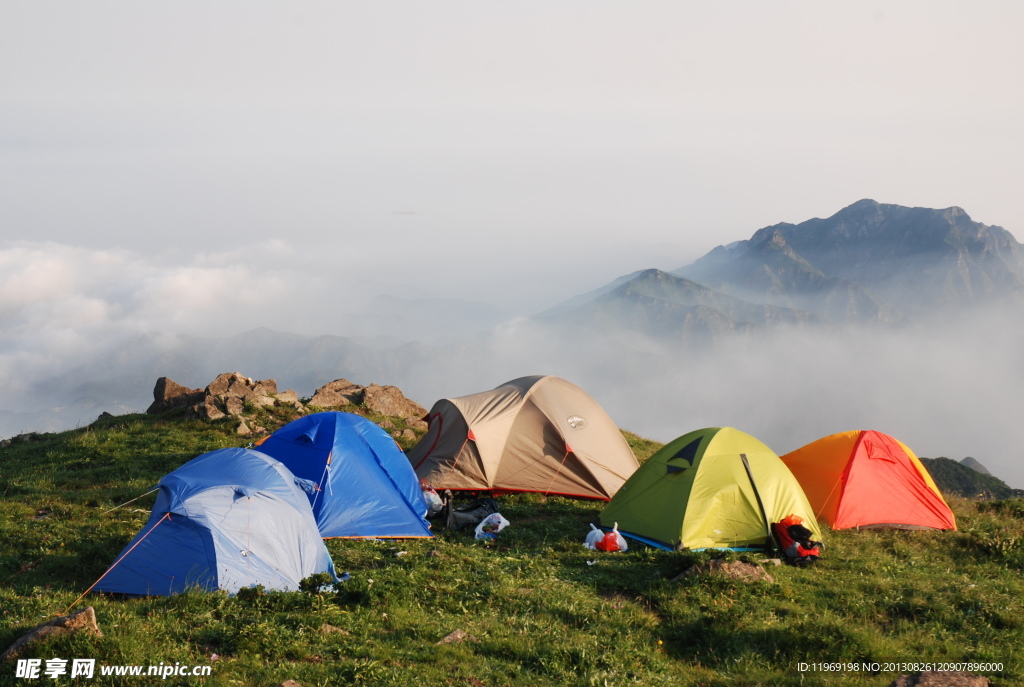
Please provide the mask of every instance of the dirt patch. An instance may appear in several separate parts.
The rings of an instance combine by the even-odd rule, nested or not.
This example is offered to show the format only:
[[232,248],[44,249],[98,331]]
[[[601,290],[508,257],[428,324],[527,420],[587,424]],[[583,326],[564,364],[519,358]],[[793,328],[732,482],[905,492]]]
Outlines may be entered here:
[[716,559],[707,562],[692,566],[676,577],[673,582],[693,576],[710,575],[717,575],[744,582],[754,582],[759,581],[774,582],[774,578],[765,571],[760,565],[738,561],[727,562],[720,559]]

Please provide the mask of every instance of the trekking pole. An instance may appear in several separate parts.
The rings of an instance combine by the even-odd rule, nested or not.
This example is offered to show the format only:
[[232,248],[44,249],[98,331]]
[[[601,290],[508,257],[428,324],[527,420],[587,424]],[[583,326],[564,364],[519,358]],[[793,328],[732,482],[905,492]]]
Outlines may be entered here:
[[766,549],[768,553],[773,553],[779,548],[772,530],[772,525],[767,515],[758,489],[751,470],[746,454],[741,453],[740,457],[742,461],[756,498],[757,504],[765,524],[768,537],[766,544]]

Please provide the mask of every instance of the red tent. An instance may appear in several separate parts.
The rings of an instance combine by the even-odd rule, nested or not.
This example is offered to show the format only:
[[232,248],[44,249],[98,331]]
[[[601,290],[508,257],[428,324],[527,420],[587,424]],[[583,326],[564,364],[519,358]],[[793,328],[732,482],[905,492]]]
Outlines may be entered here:
[[907,446],[890,436],[876,431],[852,431],[827,436],[780,457],[801,484],[817,517],[834,529],[858,527],[884,527],[904,529],[927,529],[956,530],[955,519],[926,468]]

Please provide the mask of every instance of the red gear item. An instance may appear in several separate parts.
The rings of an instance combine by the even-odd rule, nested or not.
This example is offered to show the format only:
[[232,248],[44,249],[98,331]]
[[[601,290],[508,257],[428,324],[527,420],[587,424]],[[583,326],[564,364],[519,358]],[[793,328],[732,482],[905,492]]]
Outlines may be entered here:
[[789,530],[790,527],[802,525],[803,521],[801,517],[796,515],[789,515],[780,522],[773,524],[772,528],[780,546],[790,559],[795,560],[801,559],[809,556],[820,557],[820,549],[816,547],[808,549],[794,539]]
[[608,552],[615,552],[621,550],[618,541],[618,535],[614,532],[608,532],[605,536],[594,545],[596,549]]

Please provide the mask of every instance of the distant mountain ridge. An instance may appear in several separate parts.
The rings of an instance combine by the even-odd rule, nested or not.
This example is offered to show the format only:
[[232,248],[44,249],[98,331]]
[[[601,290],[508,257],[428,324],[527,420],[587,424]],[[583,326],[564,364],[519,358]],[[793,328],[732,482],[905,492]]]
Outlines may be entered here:
[[1024,294],[1024,247],[1004,228],[976,223],[958,206],[940,210],[906,207],[862,199],[826,219],[813,219],[797,224],[782,223],[757,230],[750,239],[714,249],[693,263],[672,272],[742,299],[806,310],[834,322],[897,322],[945,308],[971,306],[1003,298],[1021,299]]
[[955,494],[970,498],[1003,499],[1024,496],[1024,490],[1012,488],[1002,480],[989,474],[980,472],[962,463],[946,457],[928,458],[921,457],[922,463],[927,469],[941,491],[947,494]]
[[781,223],[757,230],[749,239],[717,247],[693,263],[669,273],[653,269],[637,271],[541,313],[534,319],[557,328],[572,327],[597,334],[615,329],[693,344],[712,341],[724,335],[752,332],[775,326],[857,325],[890,326],[907,324],[920,318],[997,302],[1010,302],[1024,313],[1024,247],[1005,229],[975,222],[960,208],[933,209],[904,207],[862,199],[825,219],[813,219],[797,224]]
[[[630,423],[717,423],[752,406],[793,431],[823,418],[846,417],[846,402],[829,404],[828,378],[793,374],[805,370],[832,370],[859,381],[838,363],[881,362],[892,379],[902,378],[904,360],[919,349],[927,365],[908,365],[904,394],[865,383],[859,387],[864,407],[910,407],[948,425],[998,427],[1012,436],[1019,428],[1013,417],[1021,316],[1021,246],[1006,230],[974,223],[961,209],[927,210],[861,201],[826,219],[765,227],[748,239],[716,248],[683,270],[705,270],[700,279],[654,269],[638,270],[530,318],[503,318],[497,308],[459,299],[380,298],[374,318],[392,318],[390,336],[380,339],[360,330],[361,314],[345,314],[339,327],[361,336],[309,336],[261,328],[225,337],[216,326],[200,336],[168,332],[142,336],[58,367],[7,394],[0,410],[0,438],[35,431],[53,431],[91,423],[102,411],[121,413],[143,409],[151,402],[153,379],[164,376],[195,386],[227,371],[242,370],[259,378],[274,378],[303,395],[336,378],[397,385],[427,407],[436,398],[471,393],[524,374],[548,371],[602,390]],[[996,472],[1004,470],[1012,442],[989,430],[978,441],[934,449],[987,456]],[[975,393],[980,407],[992,408],[991,399],[1010,399],[1007,403],[968,422],[948,420],[955,401],[931,403],[928,392],[953,396],[969,410]],[[770,398],[794,398],[791,389],[806,388],[811,395],[788,404],[758,401],[743,388],[742,377],[781,382],[770,389]],[[679,384],[697,384],[719,376],[724,382],[710,398],[687,392],[688,416],[667,401]],[[920,292],[897,304],[883,288],[895,273]],[[940,314],[947,308],[964,308],[971,317],[926,319],[917,313]],[[934,374],[961,362],[974,376]],[[898,341],[892,360],[878,347],[863,344]],[[983,308],[984,303],[1013,300],[1015,308]]]
[[718,336],[752,331],[780,324],[800,326],[820,323],[816,315],[791,308],[748,302],[685,278],[655,269],[649,269],[635,273],[545,312],[535,318],[541,323],[576,330],[606,331],[610,328],[622,328],[696,344],[709,341]]

